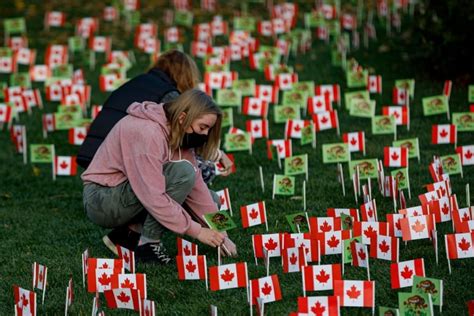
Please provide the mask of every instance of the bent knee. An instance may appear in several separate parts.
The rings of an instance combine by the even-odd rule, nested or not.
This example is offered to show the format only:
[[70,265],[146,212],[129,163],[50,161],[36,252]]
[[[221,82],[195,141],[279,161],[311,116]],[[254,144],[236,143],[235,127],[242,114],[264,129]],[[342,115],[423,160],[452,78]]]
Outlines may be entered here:
[[168,182],[187,188],[191,188],[194,186],[196,178],[196,173],[194,168],[192,164],[188,162],[183,161],[171,163],[171,165],[167,166],[166,175],[168,179]]

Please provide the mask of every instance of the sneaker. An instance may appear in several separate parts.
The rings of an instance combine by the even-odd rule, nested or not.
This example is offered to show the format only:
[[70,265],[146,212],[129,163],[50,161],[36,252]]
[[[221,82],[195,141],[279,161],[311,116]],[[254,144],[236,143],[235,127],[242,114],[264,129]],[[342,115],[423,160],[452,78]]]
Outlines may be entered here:
[[102,239],[107,248],[112,251],[115,255],[119,255],[118,254],[116,246],[117,244],[132,251],[134,251],[138,244],[140,236],[140,234],[131,230],[127,227],[117,227],[112,230],[109,234],[105,235]]
[[172,259],[168,255],[167,251],[162,242],[156,242],[154,243],[148,243],[141,245],[137,246],[135,252],[135,258],[142,262],[152,262],[160,264],[166,264],[170,263]]

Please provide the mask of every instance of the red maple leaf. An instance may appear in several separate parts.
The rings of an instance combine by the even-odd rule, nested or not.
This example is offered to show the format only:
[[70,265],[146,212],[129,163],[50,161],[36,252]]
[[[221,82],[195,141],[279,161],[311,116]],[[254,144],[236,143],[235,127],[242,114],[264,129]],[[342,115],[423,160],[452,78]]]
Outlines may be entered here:
[[412,215],[413,216],[418,216],[419,215],[417,211],[414,211]]
[[386,242],[384,239],[380,245],[379,243],[379,248],[381,252],[386,253],[387,253],[390,248],[390,247]]
[[448,132],[444,129],[442,130],[441,131],[439,135],[443,138],[445,138],[448,134]]
[[316,107],[321,107],[322,106],[322,102],[320,101],[319,100],[316,104]]
[[230,282],[232,281],[234,277],[234,273],[230,272],[229,268],[228,270],[227,268],[222,275],[221,273],[221,276],[222,280],[226,282]]
[[448,215],[449,211],[449,208],[445,202],[443,206],[441,209],[442,212],[446,215]]
[[250,218],[255,219],[258,217],[259,213],[260,212],[258,212],[254,209],[252,208],[251,212],[249,214]]
[[396,228],[399,230],[401,230],[401,219],[398,219],[395,224]]
[[121,284],[121,288],[128,288],[133,289],[135,286],[135,284],[128,279],[130,278],[126,278],[124,282],[122,283]]
[[392,156],[391,154],[391,159],[395,161],[398,160],[399,157],[397,153],[395,152],[393,152]]
[[325,283],[329,280],[330,276],[330,274],[327,274],[325,270],[323,268],[323,271],[322,269],[318,275],[316,275],[316,279],[321,283]]
[[288,79],[284,79],[283,82],[284,86],[285,85],[289,83],[289,80]]
[[266,90],[265,89],[262,93],[263,96],[268,96],[269,94],[270,93]]
[[323,116],[321,120],[321,124],[322,123],[324,124],[328,122],[328,118],[325,116]]
[[68,167],[68,163],[65,162],[65,161],[61,161],[63,162],[59,165],[62,169],[66,169]]
[[413,274],[413,270],[412,270],[407,266],[406,265],[400,274],[404,279],[411,279]]
[[353,146],[357,144],[357,140],[354,138],[353,137],[350,141],[351,145],[353,145]]
[[441,194],[443,197],[446,193],[446,190],[442,187],[440,188],[441,192]]
[[279,145],[277,145],[278,152],[284,151],[283,150],[283,146]]
[[104,262],[101,268],[104,269],[108,269],[109,267],[107,263],[108,262]]
[[108,285],[109,283],[110,285],[111,279],[106,273],[103,273],[100,278],[98,278],[99,283],[104,286]]
[[80,139],[84,139],[85,137],[85,135],[81,132],[80,132],[77,134],[77,138]]
[[40,282],[44,281],[43,280],[43,272],[40,272],[38,277]]
[[377,232],[373,228],[370,224],[366,230],[364,230],[364,235],[368,238],[370,239],[371,237],[376,235]]
[[23,294],[20,300],[21,302],[21,306],[23,307],[28,306],[29,302],[25,294]]
[[191,255],[191,251],[188,245],[186,245],[183,249],[184,254],[188,256]]
[[468,251],[471,245],[469,242],[468,243],[464,237],[460,240],[462,241],[458,243],[459,248],[463,251]]
[[130,300],[130,296],[126,295],[123,291],[117,296],[117,299],[123,303],[128,303]]
[[360,260],[364,260],[366,259],[366,255],[365,250],[364,252],[362,248],[360,248],[357,254],[358,254],[358,256],[362,259]]
[[361,292],[359,291],[355,285],[351,285],[353,286],[349,289],[351,290],[346,291],[346,294],[352,299],[356,299],[360,296]]
[[368,212],[367,210],[367,214],[368,218],[372,218],[373,216],[373,212],[372,208],[369,208]]
[[295,131],[298,132],[302,129],[301,128],[300,125],[296,125],[294,128]]
[[296,263],[298,258],[297,257],[294,252],[293,254],[292,252],[292,255],[289,259],[290,263],[293,265],[297,264]]
[[150,311],[148,307],[148,305],[145,310],[145,314],[146,316],[150,316],[151,314],[150,315]]
[[264,284],[264,286],[261,290],[264,295],[269,295],[272,291],[272,287],[270,286],[269,285],[266,281]]
[[190,259],[186,265],[186,269],[191,273],[195,273],[194,272],[196,269],[196,265],[194,264],[193,263]]
[[311,311],[317,316],[322,316],[326,310],[326,307],[321,305],[322,304],[318,301],[317,301],[314,306],[311,307]]
[[473,156],[473,154],[469,149],[464,155],[466,159],[471,159]]
[[332,226],[327,223],[327,221],[324,221],[323,225],[319,225],[321,226],[319,227],[322,232],[328,232],[332,230]]
[[258,109],[258,104],[255,103],[251,105],[251,108],[255,110]]
[[334,234],[327,242],[327,245],[332,248],[336,248],[339,244],[340,242],[339,238],[338,240]]
[[123,256],[124,261],[127,263],[129,263],[130,257],[129,258],[128,253],[125,253]]
[[275,250],[277,248],[278,244],[271,238],[270,237],[266,244],[264,244],[265,248],[269,251]]
[[394,111],[392,115],[396,118],[399,118],[400,115],[398,111],[395,111],[395,113]]
[[0,115],[3,115],[4,113],[0,108]]
[[224,204],[225,203],[225,199],[222,195],[220,198],[220,204]]
[[255,125],[253,128],[254,131],[257,132],[261,129],[260,128],[259,125]]
[[470,215],[469,217],[468,213],[464,213],[464,215],[461,220],[463,222],[469,221],[470,219]]
[[425,229],[425,225],[420,223],[419,220],[416,220],[415,224],[411,226],[412,230],[417,233],[420,233],[424,231]]

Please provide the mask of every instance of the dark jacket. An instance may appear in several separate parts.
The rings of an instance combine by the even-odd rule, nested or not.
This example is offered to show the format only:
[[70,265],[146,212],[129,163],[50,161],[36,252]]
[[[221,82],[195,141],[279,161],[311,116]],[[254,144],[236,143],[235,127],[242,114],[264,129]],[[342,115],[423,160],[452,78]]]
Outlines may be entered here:
[[164,96],[171,92],[174,94],[179,94],[176,83],[172,80],[163,72],[155,68],[146,73],[138,76],[130,80],[113,92],[105,102],[102,109],[92,123],[89,130],[86,138],[80,148],[77,157],[77,163],[82,167],[87,168],[99,147],[115,124],[120,120],[127,115],[126,109],[134,102],[152,101],[157,103],[161,102]]

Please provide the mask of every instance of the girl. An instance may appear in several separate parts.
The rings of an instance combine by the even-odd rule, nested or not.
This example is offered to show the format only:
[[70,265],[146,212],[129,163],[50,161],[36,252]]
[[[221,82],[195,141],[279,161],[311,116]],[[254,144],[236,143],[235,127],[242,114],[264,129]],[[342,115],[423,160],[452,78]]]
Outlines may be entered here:
[[222,114],[212,99],[203,92],[192,88],[183,93],[172,102],[159,104],[152,102],[134,103],[127,109],[128,115],[117,123],[99,148],[88,168],[82,175],[84,183],[84,205],[86,213],[91,221],[103,227],[120,227],[125,231],[129,231],[128,238],[142,226],[139,245],[134,249],[138,260],[166,263],[170,260],[161,242],[162,233],[167,229],[179,234],[186,234],[208,245],[215,247],[224,244],[230,255],[236,255],[236,247],[225,235],[201,226],[203,214],[217,211],[217,206],[205,184],[196,163],[195,153],[207,159],[217,151],[219,145]]

